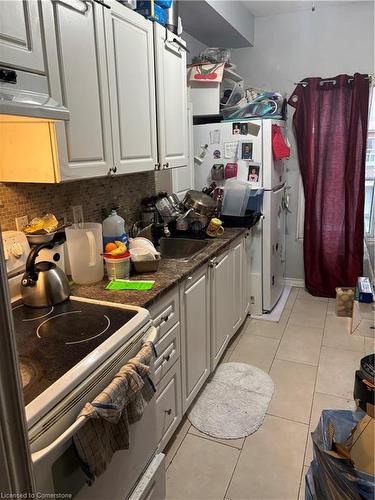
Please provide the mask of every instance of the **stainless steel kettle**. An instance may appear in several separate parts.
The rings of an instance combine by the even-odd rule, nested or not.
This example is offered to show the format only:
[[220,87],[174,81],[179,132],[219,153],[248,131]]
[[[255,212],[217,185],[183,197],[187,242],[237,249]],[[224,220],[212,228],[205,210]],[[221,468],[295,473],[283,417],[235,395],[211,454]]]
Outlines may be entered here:
[[45,261],[34,263],[40,251],[44,248],[52,249],[53,247],[63,242],[59,240],[44,243],[36,246],[31,250],[26,263],[26,271],[21,282],[21,295],[24,304],[31,307],[38,308],[55,305],[68,299],[70,294],[70,289],[68,279],[64,272],[53,263]]

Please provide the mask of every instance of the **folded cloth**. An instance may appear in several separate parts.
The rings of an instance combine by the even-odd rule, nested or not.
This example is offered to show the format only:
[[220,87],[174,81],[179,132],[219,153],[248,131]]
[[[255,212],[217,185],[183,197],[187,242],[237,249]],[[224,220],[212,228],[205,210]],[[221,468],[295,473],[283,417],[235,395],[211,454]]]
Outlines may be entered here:
[[107,388],[97,396],[93,402],[85,405],[77,418],[84,417],[88,419],[72,438],[83,470],[87,477],[89,484],[93,482],[96,476],[100,476],[106,469],[116,451],[129,448],[129,425],[141,419],[146,403],[150,401],[156,390],[149,376],[151,365],[155,356],[155,349],[152,342],[145,342],[137,355],[121,368]]

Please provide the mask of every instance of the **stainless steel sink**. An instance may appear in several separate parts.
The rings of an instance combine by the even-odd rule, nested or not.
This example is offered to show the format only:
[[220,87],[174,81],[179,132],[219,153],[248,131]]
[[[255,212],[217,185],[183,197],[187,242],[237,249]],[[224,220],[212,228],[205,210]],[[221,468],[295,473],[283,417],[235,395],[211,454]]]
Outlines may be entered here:
[[198,253],[211,243],[210,241],[185,238],[161,238],[159,242],[160,246],[161,258],[171,260],[182,260],[186,261],[191,259]]

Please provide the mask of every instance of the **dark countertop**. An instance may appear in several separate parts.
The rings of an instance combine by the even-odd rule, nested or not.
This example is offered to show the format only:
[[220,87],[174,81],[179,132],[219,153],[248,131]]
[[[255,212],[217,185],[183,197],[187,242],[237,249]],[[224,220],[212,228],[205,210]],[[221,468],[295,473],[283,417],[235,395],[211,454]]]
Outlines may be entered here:
[[71,295],[75,296],[124,304],[148,308],[161,296],[178,284],[200,267],[216,256],[223,252],[230,243],[242,235],[246,232],[246,228],[225,228],[225,233],[221,236],[215,239],[205,248],[192,259],[186,262],[175,260],[161,260],[159,270],[154,273],[144,273],[131,276],[131,279],[150,280],[155,280],[155,284],[151,290],[147,291],[124,290],[120,291],[106,290],[108,279],[92,285],[73,285]]

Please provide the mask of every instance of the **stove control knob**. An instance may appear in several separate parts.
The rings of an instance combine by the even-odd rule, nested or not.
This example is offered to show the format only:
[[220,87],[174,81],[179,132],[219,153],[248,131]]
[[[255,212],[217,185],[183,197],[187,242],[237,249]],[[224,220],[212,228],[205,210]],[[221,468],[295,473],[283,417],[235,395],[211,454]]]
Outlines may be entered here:
[[11,247],[11,249],[10,249],[13,256],[18,259],[24,254],[24,250],[22,246],[19,242],[15,242]]

